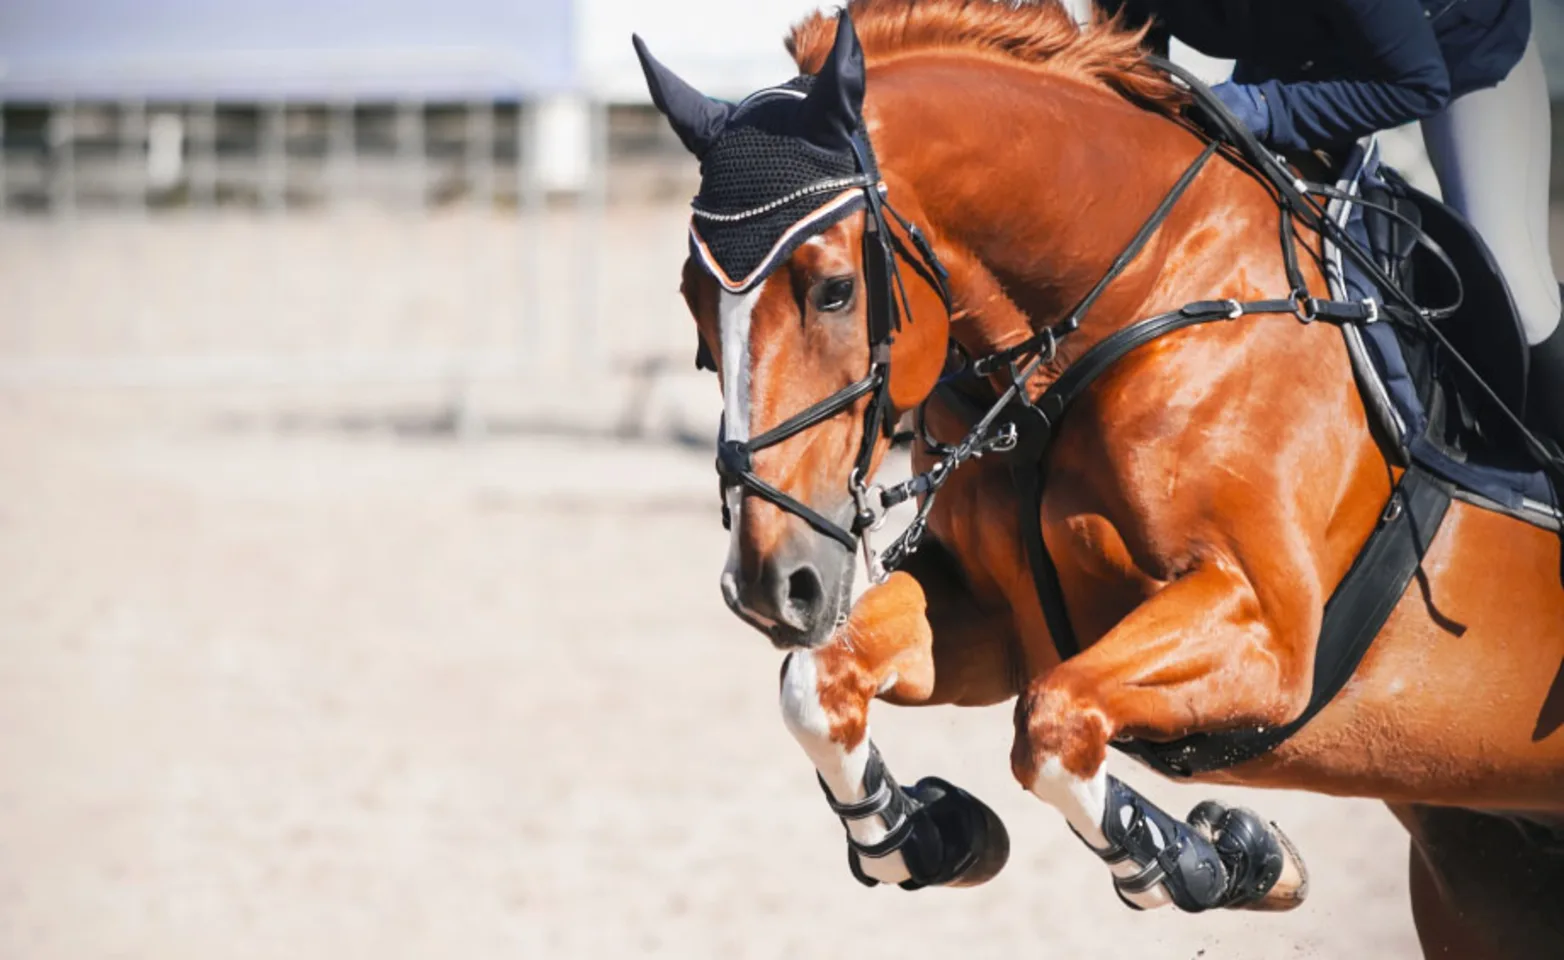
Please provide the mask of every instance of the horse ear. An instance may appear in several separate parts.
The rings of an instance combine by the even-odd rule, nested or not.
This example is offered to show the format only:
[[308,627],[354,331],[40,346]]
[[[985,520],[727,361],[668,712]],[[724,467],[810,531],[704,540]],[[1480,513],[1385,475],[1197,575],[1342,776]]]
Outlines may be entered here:
[[698,158],[702,157],[725,127],[732,108],[728,104],[706,97],[652,57],[643,40],[636,34],[632,39],[654,104],[665,116],[685,147]]
[[851,138],[861,124],[865,84],[864,56],[851,18],[845,9],[839,14],[837,32],[833,46],[812,87],[805,103],[809,127],[806,138],[823,149],[838,151],[847,148]]

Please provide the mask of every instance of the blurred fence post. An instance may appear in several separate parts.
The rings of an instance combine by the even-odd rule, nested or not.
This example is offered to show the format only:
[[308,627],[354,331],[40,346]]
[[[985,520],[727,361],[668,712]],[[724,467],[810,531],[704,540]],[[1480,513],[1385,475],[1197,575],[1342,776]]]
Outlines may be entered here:
[[411,211],[420,213],[424,209],[427,196],[426,169],[426,145],[423,101],[416,98],[397,103],[396,131],[398,162],[401,184],[404,194],[404,201]]
[[185,149],[188,138],[188,124],[183,110],[159,109],[149,116],[146,127],[146,144],[144,193],[163,193],[175,188],[188,177],[188,166],[185,159]]
[[120,109],[120,167],[123,208],[133,216],[140,216],[146,213],[147,195],[146,156],[145,149],[147,134],[146,101],[139,99],[124,101]]
[[605,362],[613,362],[614,358],[607,356],[602,343],[605,320],[601,313],[604,303],[601,287],[601,272],[598,262],[604,233],[607,198],[608,126],[608,106],[594,97],[589,104],[587,166],[583,204],[585,215],[578,227],[578,279],[581,301],[581,321],[578,333],[579,341],[572,353],[580,356],[601,358]]
[[191,208],[210,211],[216,207],[219,174],[217,109],[214,101],[204,101],[193,107],[189,135],[189,147],[191,156],[189,176]]
[[263,106],[261,120],[262,157],[261,192],[263,205],[272,213],[280,213],[285,209],[288,180],[287,173],[286,102],[274,99]]
[[[461,169],[462,180],[469,193],[468,206],[475,221],[468,224],[469,244],[482,223],[493,214],[494,168],[494,112],[491,100],[474,100],[467,103],[464,110],[464,146]],[[457,402],[457,432],[464,441],[478,440],[487,432],[476,392],[477,371],[469,371],[460,387]],[[469,286],[464,291],[465,302],[463,311],[469,343],[481,342],[480,310],[473,309],[473,294]],[[483,359],[474,354],[467,359],[469,366],[478,366]]]
[[345,207],[356,177],[357,151],[356,101],[350,97],[344,97],[329,105],[328,130],[326,152],[328,206],[338,213]]
[[468,103],[466,114],[465,135],[466,139],[465,174],[473,206],[480,211],[492,210],[494,187],[494,114],[492,101],[485,100]]
[[5,101],[0,99],[0,219],[6,215],[8,203],[7,175],[6,126]]
[[515,351],[524,374],[534,371],[538,353],[541,297],[539,290],[543,202],[541,186],[535,174],[535,132],[536,110],[531,103],[519,100],[517,118],[518,217],[521,231],[520,253],[521,294]]
[[76,202],[75,140],[76,132],[74,100],[51,102],[48,123],[48,143],[50,154],[50,208],[64,218],[74,218]]

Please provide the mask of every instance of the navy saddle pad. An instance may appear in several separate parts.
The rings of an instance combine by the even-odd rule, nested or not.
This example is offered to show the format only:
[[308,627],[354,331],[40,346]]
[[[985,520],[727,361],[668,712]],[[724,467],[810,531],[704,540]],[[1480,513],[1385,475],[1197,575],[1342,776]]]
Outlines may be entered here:
[[[1382,439],[1403,462],[1416,462],[1456,486],[1465,499],[1556,529],[1559,523],[1559,498],[1546,476],[1527,456],[1512,425],[1444,347],[1412,323],[1397,320],[1394,310],[1381,310],[1381,320],[1343,327],[1368,407]],[[1381,270],[1423,306],[1446,306],[1461,296],[1461,308],[1438,324],[1440,331],[1512,411],[1524,410],[1528,353],[1519,317],[1506,284],[1486,244],[1457,212],[1413,187],[1379,159],[1377,144],[1370,140],[1356,150],[1337,185],[1340,190],[1397,211],[1412,222],[1445,253],[1459,271],[1459,282],[1408,226],[1363,204],[1333,200],[1329,214],[1371,253]],[[1337,299],[1386,301],[1351,258],[1327,243],[1327,276]]]

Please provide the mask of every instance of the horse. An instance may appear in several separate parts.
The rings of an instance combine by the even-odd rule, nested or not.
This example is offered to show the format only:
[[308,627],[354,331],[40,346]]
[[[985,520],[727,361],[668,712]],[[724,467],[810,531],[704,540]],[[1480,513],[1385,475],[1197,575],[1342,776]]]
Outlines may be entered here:
[[[1293,909],[1308,893],[1305,862],[1281,829],[1251,811],[1205,802],[1181,820],[1105,772],[1108,747],[1288,728],[1282,743],[1194,779],[1384,800],[1409,831],[1413,915],[1427,956],[1560,956],[1564,870],[1554,830],[1564,815],[1564,600],[1557,533],[1460,499],[1451,500],[1355,669],[1329,700],[1310,708],[1325,606],[1378,528],[1401,514],[1398,492],[1414,471],[1388,457],[1372,428],[1340,329],[1298,307],[1325,285],[1319,231],[1294,224],[1263,178],[1185,118],[1190,93],[1147,60],[1139,34],[1102,18],[1081,27],[1058,0],[1021,4],[967,0],[852,0],[839,14],[805,18],[786,41],[801,74],[733,105],[700,95],[634,40],[654,102],[702,167],[680,287],[696,324],[700,362],[718,372],[724,406],[717,462],[731,543],[720,584],[727,605],[783,652],[780,709],[847,831],[852,872],[865,885],[958,886],[986,882],[1005,865],[1009,842],[999,818],[975,797],[937,777],[901,787],[869,734],[869,704],[985,706],[1015,699],[1012,774],[1107,864],[1118,896],[1135,909]],[[905,425],[913,423],[921,545],[853,599],[854,560],[877,522],[870,480]],[[1082,367],[1067,418],[1054,417],[1038,504],[1019,491],[1015,430],[971,442],[1008,396],[1011,410],[1038,404]],[[1126,345],[1142,318],[1188,316],[1191,303],[1218,309]],[[1035,551],[1047,555],[1063,614],[1043,601]],[[969,365],[963,390],[947,390],[959,357],[1012,361]]]

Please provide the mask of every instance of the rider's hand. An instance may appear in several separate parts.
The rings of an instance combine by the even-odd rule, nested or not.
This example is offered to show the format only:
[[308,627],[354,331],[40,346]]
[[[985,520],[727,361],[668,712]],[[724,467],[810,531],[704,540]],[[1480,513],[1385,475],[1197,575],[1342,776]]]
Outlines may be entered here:
[[1211,88],[1213,93],[1262,143],[1269,136],[1270,112],[1266,99],[1257,88],[1228,81]]

